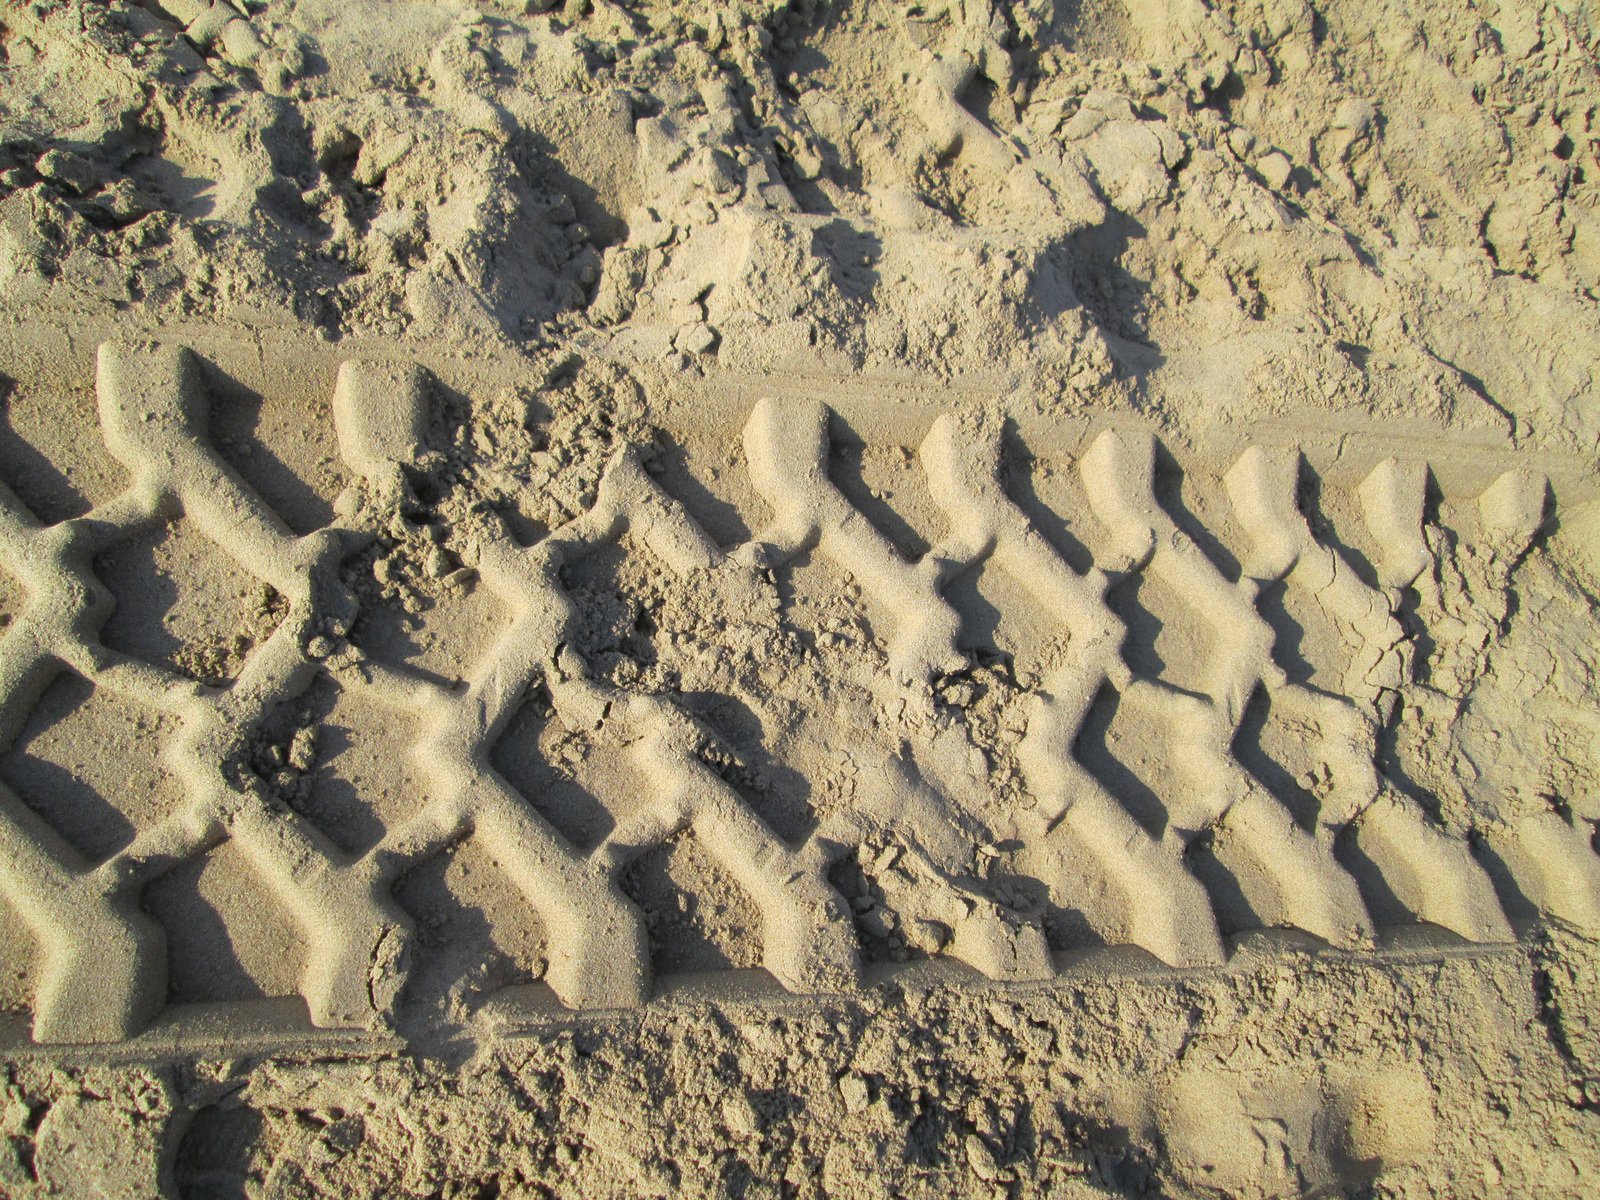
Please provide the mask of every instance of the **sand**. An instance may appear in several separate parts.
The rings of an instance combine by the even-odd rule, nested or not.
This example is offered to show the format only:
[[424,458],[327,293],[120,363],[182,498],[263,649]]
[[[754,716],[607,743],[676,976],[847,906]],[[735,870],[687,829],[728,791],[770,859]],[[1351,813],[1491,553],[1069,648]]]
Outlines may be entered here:
[[379,3],[374,0],[81,0],[0,10],[0,1196],[170,1198],[1591,1196],[1600,1183],[1600,26],[1591,4],[1131,0]]

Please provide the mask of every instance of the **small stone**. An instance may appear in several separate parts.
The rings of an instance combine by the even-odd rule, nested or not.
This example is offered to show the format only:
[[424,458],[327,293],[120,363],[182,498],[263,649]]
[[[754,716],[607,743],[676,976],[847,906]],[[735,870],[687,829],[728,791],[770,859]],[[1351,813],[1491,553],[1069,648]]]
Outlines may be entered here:
[[678,349],[688,354],[701,354],[710,352],[717,343],[717,333],[703,321],[679,331],[675,343]]
[[1272,189],[1281,191],[1287,184],[1293,169],[1292,164],[1287,156],[1280,151],[1274,151],[1263,156],[1256,164],[1256,168]]
[[306,652],[309,657],[320,660],[328,657],[336,651],[336,643],[328,637],[319,635],[311,639],[306,646]]
[[860,1077],[852,1074],[844,1076],[839,1082],[838,1087],[847,1111],[852,1114],[858,1113],[864,1110],[870,1102],[870,1094],[866,1081]]
[[946,704],[958,708],[966,708],[972,706],[977,694],[975,686],[970,680],[946,680],[941,689],[941,697]]
[[882,908],[876,906],[859,915],[860,926],[871,936],[886,940],[894,934],[897,922],[893,914]]

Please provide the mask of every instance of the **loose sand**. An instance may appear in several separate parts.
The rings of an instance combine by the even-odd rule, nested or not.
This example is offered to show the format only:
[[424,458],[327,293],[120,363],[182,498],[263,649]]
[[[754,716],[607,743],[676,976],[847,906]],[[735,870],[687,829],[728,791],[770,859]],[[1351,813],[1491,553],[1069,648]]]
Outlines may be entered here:
[[1592,1196],[1600,1185],[1600,17],[1590,3],[1154,0],[379,3],[375,0],[80,0],[0,9],[0,1196],[224,1198]]

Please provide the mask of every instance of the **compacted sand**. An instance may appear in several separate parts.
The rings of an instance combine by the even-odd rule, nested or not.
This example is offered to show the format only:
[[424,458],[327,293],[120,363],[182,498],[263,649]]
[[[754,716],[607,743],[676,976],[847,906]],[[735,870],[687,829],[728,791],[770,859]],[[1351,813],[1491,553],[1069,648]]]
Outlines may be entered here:
[[0,13],[0,1197],[357,1198],[1594,1196],[1600,1183],[1600,12],[1587,0],[1116,0],[387,2],[371,0],[17,0]]

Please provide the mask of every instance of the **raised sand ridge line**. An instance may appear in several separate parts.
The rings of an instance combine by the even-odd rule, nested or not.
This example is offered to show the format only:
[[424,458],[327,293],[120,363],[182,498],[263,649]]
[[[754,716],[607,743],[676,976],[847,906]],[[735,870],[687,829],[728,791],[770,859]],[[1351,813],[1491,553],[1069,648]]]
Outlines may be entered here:
[[[1425,459],[1391,455],[1324,495],[1298,449],[1251,445],[1224,470],[1190,481],[1210,506],[1192,510],[1164,482],[1166,449],[1147,432],[1102,428],[1023,489],[1001,422],[960,406],[936,417],[918,443],[861,462],[855,479],[820,398],[760,398],[744,414],[735,507],[753,535],[720,545],[693,510],[704,508],[644,435],[615,438],[579,515],[528,531],[472,490],[529,424],[467,434],[471,458],[453,457],[447,390],[415,364],[349,358],[339,369],[330,407],[348,484],[326,526],[297,534],[212,442],[213,403],[199,357],[175,344],[105,343],[96,382],[102,437],[127,486],[81,515],[43,525],[9,489],[0,492],[0,565],[20,587],[0,651],[0,889],[35,942],[25,999],[38,1042],[114,1042],[138,1036],[180,990],[166,928],[143,902],[150,885],[228,843],[301,950],[289,976],[316,1027],[382,1030],[440,1020],[416,999],[431,943],[400,894],[423,864],[478,847],[499,883],[479,916],[539,930],[542,959],[525,971],[569,1009],[630,1008],[651,998],[662,939],[705,936],[728,965],[757,966],[795,995],[852,991],[881,964],[947,956],[996,982],[1054,979],[1062,951],[1085,945],[1132,945],[1175,967],[1222,966],[1230,934],[1286,926],[1356,954],[1376,946],[1381,926],[1427,924],[1471,944],[1508,944],[1530,916],[1600,927],[1600,869],[1587,820],[1552,804],[1456,812],[1386,757],[1413,712],[1424,664],[1439,696],[1481,680],[1511,619],[1503,597],[1566,501],[1534,459],[1515,455],[1476,492],[1446,492]],[[177,522],[281,599],[282,617],[226,679],[205,681],[106,644],[103,631],[124,597],[98,573],[107,550]],[[49,686],[64,675],[166,722],[140,746],[177,793],[108,855],[89,855],[4,764],[34,750],[29,722]],[[319,688],[353,700],[352,737],[405,774],[335,779],[371,837],[346,839],[336,810],[299,781],[330,778],[331,722],[305,706]],[[412,639],[445,634],[476,603],[454,675],[422,667],[372,632],[384,605],[400,605]],[[662,855],[680,898],[677,915],[656,912],[631,880]],[[512,781],[497,765],[508,748],[553,770],[568,790]],[[895,513],[928,529],[926,553],[910,554],[883,530]],[[575,835],[561,795],[582,793],[597,815],[593,835]],[[1440,659],[1446,625],[1478,648]],[[497,983],[467,977],[480,1004]]]

